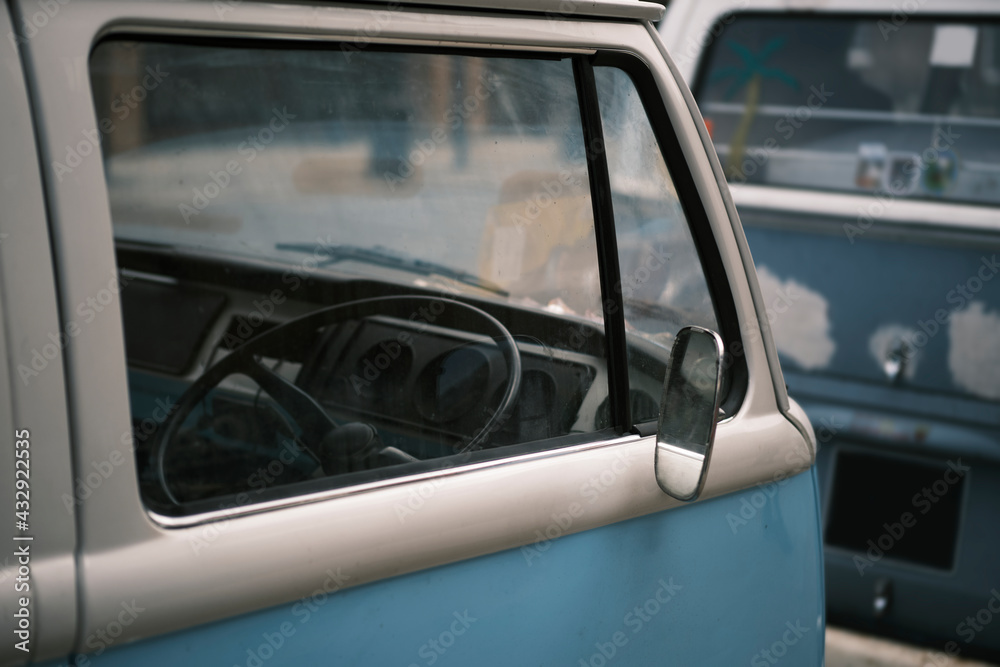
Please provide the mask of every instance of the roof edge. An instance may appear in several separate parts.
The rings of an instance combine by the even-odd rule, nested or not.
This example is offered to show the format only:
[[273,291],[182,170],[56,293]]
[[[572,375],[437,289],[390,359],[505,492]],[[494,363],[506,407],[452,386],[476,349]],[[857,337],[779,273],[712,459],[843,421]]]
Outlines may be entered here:
[[[665,13],[665,5],[639,0],[395,0],[400,4],[406,6],[420,6],[507,11],[549,15],[555,18],[571,19],[575,17],[597,17],[657,21],[661,20]],[[360,0],[366,4],[371,1],[374,5],[377,0]],[[376,4],[386,4],[384,0]]]

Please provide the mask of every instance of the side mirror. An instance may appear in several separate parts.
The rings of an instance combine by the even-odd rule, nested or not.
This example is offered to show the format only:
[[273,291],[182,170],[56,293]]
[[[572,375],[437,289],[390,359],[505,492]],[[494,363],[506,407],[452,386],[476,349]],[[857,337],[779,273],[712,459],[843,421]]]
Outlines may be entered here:
[[665,493],[680,500],[689,501],[697,498],[703,487],[712,449],[721,394],[723,342],[719,334],[701,327],[691,326],[683,329],[676,335],[665,377],[657,431],[654,467],[657,483]]

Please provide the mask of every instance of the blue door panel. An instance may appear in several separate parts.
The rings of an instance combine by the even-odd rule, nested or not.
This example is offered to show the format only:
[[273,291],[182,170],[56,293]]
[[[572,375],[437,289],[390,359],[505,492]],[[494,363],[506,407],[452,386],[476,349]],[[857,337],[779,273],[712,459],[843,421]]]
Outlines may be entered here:
[[284,665],[397,665],[401,667],[517,665],[714,665],[769,664],[760,652],[766,650],[788,665],[819,665],[822,659],[823,633],[822,565],[815,472],[810,471],[781,482],[553,540],[327,594],[338,585],[332,578],[318,582],[315,597],[202,627],[113,649],[87,660],[100,667],[189,664],[252,667]]

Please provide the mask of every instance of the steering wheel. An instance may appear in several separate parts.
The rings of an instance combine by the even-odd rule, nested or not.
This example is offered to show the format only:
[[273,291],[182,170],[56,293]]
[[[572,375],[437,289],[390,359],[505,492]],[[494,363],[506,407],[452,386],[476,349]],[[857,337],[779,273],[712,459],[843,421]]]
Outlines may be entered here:
[[521,380],[521,361],[519,351],[512,335],[499,321],[481,309],[452,299],[426,296],[391,296],[357,300],[318,310],[280,325],[251,339],[205,371],[180,397],[171,413],[158,430],[153,442],[153,463],[155,475],[168,499],[178,505],[182,504],[171,490],[166,478],[166,454],[170,444],[189,415],[218,384],[231,375],[242,374],[251,378],[283,408],[301,428],[303,443],[327,475],[350,471],[352,463],[379,457],[397,463],[417,460],[394,447],[382,447],[374,427],[361,423],[337,424],[315,399],[298,386],[261,363],[259,357],[270,356],[280,359],[288,358],[287,352],[299,350],[317,329],[339,322],[382,316],[413,322],[422,308],[431,303],[444,307],[428,319],[436,326],[445,326],[491,337],[501,352],[507,368],[506,386],[498,407],[482,427],[459,452],[477,449],[496,427],[505,422],[516,402]]

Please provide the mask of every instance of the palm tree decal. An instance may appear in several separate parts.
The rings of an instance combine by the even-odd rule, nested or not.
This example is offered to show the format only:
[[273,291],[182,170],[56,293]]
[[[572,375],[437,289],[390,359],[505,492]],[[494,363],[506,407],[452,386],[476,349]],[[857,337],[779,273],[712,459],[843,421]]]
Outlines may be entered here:
[[747,89],[745,112],[730,141],[730,149],[726,168],[727,178],[742,178],[741,164],[744,158],[747,138],[758,108],[762,82],[766,77],[783,82],[798,91],[798,82],[783,70],[767,65],[767,60],[779,50],[786,42],[786,37],[776,37],[769,42],[755,55],[747,47],[735,42],[726,43],[742,59],[742,65],[721,68],[712,74],[711,81],[734,77],[734,80],[724,95],[725,99],[729,99],[744,85]]

